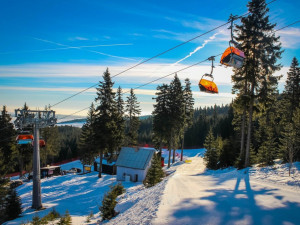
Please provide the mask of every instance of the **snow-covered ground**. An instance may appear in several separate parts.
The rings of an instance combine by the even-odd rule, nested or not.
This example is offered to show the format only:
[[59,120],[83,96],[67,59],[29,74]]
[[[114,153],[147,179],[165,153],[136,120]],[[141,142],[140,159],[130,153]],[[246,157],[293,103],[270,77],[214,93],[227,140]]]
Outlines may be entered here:
[[[300,163],[295,163],[293,168],[291,177],[288,176],[288,167],[284,164],[275,164],[275,166],[262,168],[256,167],[239,171],[233,168],[222,170],[212,171],[206,169],[203,160],[204,149],[184,150],[184,159],[191,159],[190,163],[179,162],[179,153],[175,162],[168,171],[169,176],[156,186],[146,189],[142,183],[122,182],[127,192],[118,198],[118,203],[116,210],[121,213],[110,221],[104,221],[102,224],[221,224],[300,224],[300,178],[299,174],[300,168]],[[46,209],[35,213],[31,208],[31,201],[32,181],[16,188],[22,199],[24,211],[21,217],[5,224],[19,224],[31,220],[36,213],[40,216],[46,215],[53,207],[63,215],[67,209],[72,217],[73,224],[94,224],[101,219],[98,208],[101,204],[103,195],[109,190],[109,186],[116,183],[116,176],[105,175],[99,180],[95,171],[85,175],[70,174],[46,179],[42,179],[42,197],[43,205]],[[74,167],[83,168],[78,160],[61,166],[65,170]],[[95,216],[89,223],[85,220],[92,210]],[[167,151],[163,151],[166,161],[167,165]]]

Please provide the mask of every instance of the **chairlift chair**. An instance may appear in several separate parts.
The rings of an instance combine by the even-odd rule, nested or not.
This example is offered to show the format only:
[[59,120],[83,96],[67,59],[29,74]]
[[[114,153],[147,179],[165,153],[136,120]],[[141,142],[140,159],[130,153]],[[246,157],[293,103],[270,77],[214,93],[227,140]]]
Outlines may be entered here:
[[[220,63],[224,65],[229,66],[236,68],[240,68],[242,67],[245,56],[244,52],[239,49],[239,44],[233,40],[233,21],[238,18],[237,17],[231,15],[229,19],[230,23],[231,21],[231,26],[228,28],[231,29],[231,39],[229,42],[229,47],[226,49],[221,58]],[[232,44],[233,46],[230,45]]]
[[19,134],[16,139],[17,143],[21,145],[24,144],[30,144],[32,143],[34,138],[32,134]]
[[218,89],[216,84],[213,81],[214,79],[212,74],[214,66],[213,64],[214,58],[214,56],[211,57],[207,59],[211,61],[212,61],[211,73],[209,74],[207,74],[207,73],[202,76],[199,82],[199,85],[200,91],[215,94],[216,92],[216,94],[218,93]]
[[[213,81],[213,77],[209,74],[204,74],[199,82],[199,85],[200,91],[209,93],[216,94],[214,93],[218,94],[218,90],[217,86]],[[212,80],[209,80],[210,79]]]

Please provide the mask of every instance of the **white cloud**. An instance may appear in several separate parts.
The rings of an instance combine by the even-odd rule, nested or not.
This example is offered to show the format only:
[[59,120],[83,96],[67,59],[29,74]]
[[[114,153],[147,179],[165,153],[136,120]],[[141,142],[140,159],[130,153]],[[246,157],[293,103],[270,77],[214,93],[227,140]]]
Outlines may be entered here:
[[[65,77],[73,78],[80,78],[84,79],[89,78],[96,78],[97,82],[102,76],[107,67],[98,65],[88,64],[23,64],[17,65],[0,66],[0,77],[4,78],[5,77],[43,78],[59,80]],[[164,82],[169,82],[173,77],[174,72],[182,69],[189,66],[188,65],[178,64],[171,67],[170,64],[156,63],[158,64],[145,64],[119,75],[112,80],[114,81],[129,84],[143,84],[151,81],[166,75],[172,74],[171,75],[156,82],[154,82],[160,84]],[[178,73],[178,76],[183,79],[188,78],[194,83],[199,81],[203,74],[210,73],[211,67],[208,62],[190,68]],[[214,71],[213,74],[216,82],[220,84],[231,84],[231,76],[233,73],[231,67],[218,66],[218,58],[216,58]],[[109,70],[112,76],[121,72],[135,64],[128,64],[123,66],[110,66]],[[283,67],[280,71],[276,72],[275,75],[285,75],[290,67]],[[285,82],[285,76],[280,82]]]
[[280,36],[280,40],[282,43],[282,45],[284,48],[297,49],[300,47],[300,30],[299,28],[295,28],[291,27],[292,28],[286,28],[277,32],[276,33]]
[[[75,64],[33,64],[29,65],[5,66],[0,66],[0,77],[19,77],[25,79],[21,87],[0,85],[1,95],[10,96],[12,99],[2,99],[2,104],[9,104],[9,109],[13,109],[12,105],[16,105],[20,104],[19,108],[26,100],[29,104],[43,107],[45,103],[58,101],[66,97],[83,90],[85,87],[73,87],[71,83],[65,87],[26,87],[26,77],[34,77],[52,79],[56,81],[63,80],[67,78],[80,78],[84,81],[89,77],[94,78],[96,84],[101,77],[102,73],[106,70],[106,66]],[[146,64],[112,79],[116,82],[115,88],[119,86],[124,87],[122,92],[129,92],[131,88],[136,88],[136,86],[152,81],[170,73],[172,75],[168,77],[154,82],[150,90],[148,86],[134,90],[141,104],[142,114],[144,115],[152,113],[154,100],[152,100],[156,92],[156,85],[160,85],[163,83],[169,83],[174,76],[173,72],[188,66],[180,64],[170,67],[170,64]],[[211,72],[209,63],[196,66],[181,72],[177,74],[183,83],[184,78],[189,78],[192,84],[193,92],[195,99],[195,107],[218,105],[230,103],[235,96],[230,93],[232,69],[218,66],[217,63],[213,73],[215,82],[220,88],[226,86],[227,93],[221,92],[215,95],[200,92],[198,88],[198,83],[203,74]],[[79,95],[75,98],[60,105],[54,109],[61,114],[69,114],[89,106],[95,95],[95,88],[91,88],[83,94]],[[132,65],[128,64],[127,66],[112,66],[109,68],[112,75],[117,74]],[[288,67],[283,67],[280,71],[275,73],[275,75],[286,75],[280,82],[285,82]],[[87,114],[85,111],[78,114],[83,116]],[[11,96],[12,92],[16,96]],[[73,103],[76,99],[76,104]]]

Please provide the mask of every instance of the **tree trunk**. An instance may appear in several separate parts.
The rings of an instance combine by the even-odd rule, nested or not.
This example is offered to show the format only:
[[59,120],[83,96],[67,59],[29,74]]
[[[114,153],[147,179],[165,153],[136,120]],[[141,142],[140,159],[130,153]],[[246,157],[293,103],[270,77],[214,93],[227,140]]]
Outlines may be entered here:
[[250,150],[251,138],[252,120],[253,114],[254,96],[254,85],[252,82],[251,92],[251,96],[249,108],[249,119],[247,133],[247,140],[245,156],[245,162],[244,166],[247,167],[250,165]]
[[184,134],[183,136],[181,146],[181,154],[180,161],[183,161],[183,154],[184,140]]
[[101,149],[100,154],[100,158],[99,169],[98,178],[101,178],[102,176],[102,164],[103,156],[103,152]]
[[243,114],[242,117],[241,132],[241,139],[240,154],[240,159],[242,159],[245,154],[244,149],[245,151],[244,147],[245,137],[245,127],[246,111],[246,106],[244,106]]
[[20,171],[19,177],[21,178],[23,175],[23,159],[21,154],[20,152],[18,156],[19,166],[19,173]]
[[168,164],[168,168],[170,168],[171,154],[171,149],[168,145],[169,157]]
[[175,161],[175,156],[176,152],[175,154],[176,150],[177,149],[173,149],[173,154],[172,165]]
[[161,158],[162,155],[162,139],[160,139],[160,143],[159,152]]
[[[241,138],[240,155],[240,160],[242,160],[245,155],[245,127],[246,115],[247,107],[245,103],[243,110],[242,120],[241,129]],[[245,96],[247,92],[247,80],[245,80],[244,93]]]

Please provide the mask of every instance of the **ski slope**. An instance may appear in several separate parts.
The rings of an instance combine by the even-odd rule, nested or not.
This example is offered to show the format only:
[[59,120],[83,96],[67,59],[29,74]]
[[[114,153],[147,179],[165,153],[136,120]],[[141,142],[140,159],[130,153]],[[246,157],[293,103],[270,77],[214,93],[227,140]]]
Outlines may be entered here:
[[[162,200],[158,209],[157,216],[152,222],[153,225],[168,224],[176,225],[189,224],[213,224],[217,225],[230,224],[264,224],[268,225],[283,224],[300,224],[300,195],[298,169],[295,177],[287,177],[287,168],[278,173],[271,171],[276,169],[263,168],[264,172],[257,167],[252,169],[238,171],[234,169],[213,171],[206,170],[202,157],[192,157],[192,164],[184,164],[180,166],[169,180],[166,186]],[[281,180],[281,183],[276,183],[276,178]],[[261,179],[263,174],[268,175]]]
[[[122,182],[127,192],[118,197],[116,209],[120,214],[109,221],[102,221],[101,224],[118,225],[128,224],[132,225],[147,224],[159,225],[168,224],[183,224],[209,224],[213,225],[234,224],[284,224],[288,225],[295,224],[300,224],[300,163],[295,163],[289,178],[287,165],[277,162],[274,166],[266,167],[254,167],[243,170],[238,170],[231,168],[215,171],[207,170],[203,162],[204,149],[184,150],[184,159],[192,159],[191,163],[179,162],[181,155],[177,154],[176,161],[170,168],[166,170],[169,175],[161,182],[152,188],[145,188],[142,183]],[[41,180],[43,206],[47,209],[36,212],[31,209],[32,189],[32,182],[26,183],[16,188],[22,200],[24,211],[20,218],[4,223],[8,224],[21,224],[32,220],[33,215],[45,216],[54,206],[59,213],[64,214],[67,209],[72,217],[72,224],[97,224],[102,219],[98,209],[105,193],[109,190],[109,186],[117,183],[116,176],[106,175],[99,179],[96,171],[85,175],[71,174]],[[60,166],[65,170],[75,167],[82,168],[79,160]],[[86,222],[87,217],[93,210],[94,216],[90,222]],[[163,153],[166,165],[168,152],[164,149]]]

